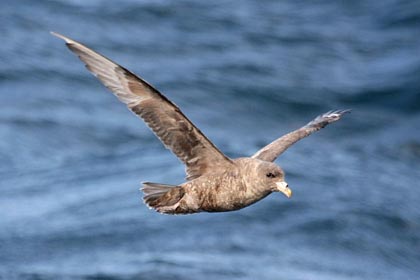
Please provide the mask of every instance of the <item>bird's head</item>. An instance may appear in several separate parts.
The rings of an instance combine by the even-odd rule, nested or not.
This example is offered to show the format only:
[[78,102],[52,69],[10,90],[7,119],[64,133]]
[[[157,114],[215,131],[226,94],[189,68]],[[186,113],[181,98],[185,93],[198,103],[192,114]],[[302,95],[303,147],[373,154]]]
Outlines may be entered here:
[[280,167],[275,164],[271,162],[262,162],[259,164],[258,171],[259,177],[263,184],[267,187],[273,192],[282,192],[286,197],[290,198],[292,195],[292,191],[289,187],[285,180],[285,176],[284,172]]

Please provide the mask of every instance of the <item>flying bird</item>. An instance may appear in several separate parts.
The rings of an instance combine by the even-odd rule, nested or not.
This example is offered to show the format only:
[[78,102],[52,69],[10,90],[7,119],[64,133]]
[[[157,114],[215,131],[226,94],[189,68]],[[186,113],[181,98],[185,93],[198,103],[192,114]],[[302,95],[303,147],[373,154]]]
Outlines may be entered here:
[[285,180],[285,173],[279,166],[274,163],[277,157],[296,142],[331,123],[339,120],[348,110],[342,110],[330,111],[317,117],[306,125],[279,138],[261,149],[250,157],[231,159],[224,154],[183,114],[179,108],[150,84],[135,74],[82,44],[58,33],[51,34],[64,40],[68,48],[84,62],[88,70],[95,76],[122,102],[135,114],[144,120],[149,127],[163,143],[166,148],[171,150],[186,166],[186,182],[179,185],[172,185],[147,182],[143,183],[144,202],[150,207],[161,213],[170,214],[186,214],[202,212],[220,212],[238,210],[248,206],[262,199],[273,192],[282,192],[286,197],[291,198],[292,192]]

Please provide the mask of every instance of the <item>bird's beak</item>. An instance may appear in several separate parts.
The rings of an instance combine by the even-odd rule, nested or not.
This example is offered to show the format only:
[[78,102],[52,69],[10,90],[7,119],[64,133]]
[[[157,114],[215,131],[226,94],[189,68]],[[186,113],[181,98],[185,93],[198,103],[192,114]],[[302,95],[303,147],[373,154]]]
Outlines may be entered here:
[[290,198],[292,195],[292,190],[289,188],[287,183],[283,181],[280,181],[276,183],[277,189],[278,191],[283,193],[286,197]]

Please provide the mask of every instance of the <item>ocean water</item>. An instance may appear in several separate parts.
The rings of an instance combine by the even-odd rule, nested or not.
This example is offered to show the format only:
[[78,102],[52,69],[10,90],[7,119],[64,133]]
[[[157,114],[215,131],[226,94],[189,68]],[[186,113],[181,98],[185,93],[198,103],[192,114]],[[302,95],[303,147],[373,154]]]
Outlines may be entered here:
[[[21,0],[1,2],[0,16],[0,279],[344,279],[419,279],[420,271],[420,1],[291,1],[182,1]],[[247,156],[278,137],[305,124],[317,115],[332,109],[352,108],[352,112],[340,121],[297,143],[276,161],[284,170],[295,195],[290,200],[276,193],[254,205],[236,212],[174,216],[161,215],[150,210],[141,202],[140,181],[176,184],[184,181],[184,167],[134,115],[87,72],[80,61],[49,31],[59,32],[85,43],[140,75],[164,93],[229,157]]]

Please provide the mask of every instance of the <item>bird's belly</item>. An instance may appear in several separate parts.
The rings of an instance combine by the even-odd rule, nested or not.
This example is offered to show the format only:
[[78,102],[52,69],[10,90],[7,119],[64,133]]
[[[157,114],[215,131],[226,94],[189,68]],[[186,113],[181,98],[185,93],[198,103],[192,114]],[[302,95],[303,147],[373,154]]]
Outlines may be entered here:
[[210,188],[206,190],[200,198],[200,207],[202,211],[211,212],[221,212],[238,210],[242,208],[246,207],[260,200],[270,193],[266,193],[254,192],[244,189],[239,189],[229,188],[223,189],[214,187],[216,188]]

